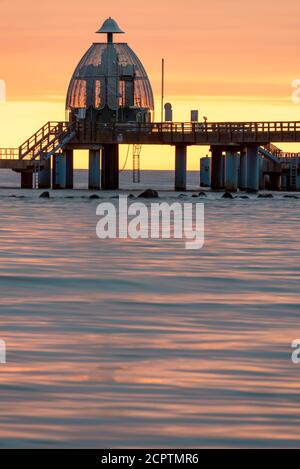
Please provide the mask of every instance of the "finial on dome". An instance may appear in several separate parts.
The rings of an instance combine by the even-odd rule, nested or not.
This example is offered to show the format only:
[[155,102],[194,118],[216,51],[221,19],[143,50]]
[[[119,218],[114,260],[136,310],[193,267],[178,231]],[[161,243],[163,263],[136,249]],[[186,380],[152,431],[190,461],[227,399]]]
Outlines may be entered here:
[[113,42],[113,34],[121,34],[125,33],[120,28],[115,20],[110,17],[109,18],[105,20],[102,26],[102,27],[96,32],[100,34],[103,33],[107,34],[109,44]]

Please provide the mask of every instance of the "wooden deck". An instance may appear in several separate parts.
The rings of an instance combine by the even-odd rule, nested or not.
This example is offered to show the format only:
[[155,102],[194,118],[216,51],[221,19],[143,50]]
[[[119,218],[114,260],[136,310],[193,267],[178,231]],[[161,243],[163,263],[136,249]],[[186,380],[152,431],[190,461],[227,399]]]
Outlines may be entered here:
[[37,170],[37,164],[42,170],[44,166],[42,162],[38,161],[34,161],[30,159],[19,159],[19,148],[0,148],[0,169],[10,169],[16,171],[16,172],[27,171],[33,172]]
[[30,161],[39,161],[43,153],[51,157],[55,152],[67,150],[96,148],[103,144],[167,145],[204,145],[208,146],[219,145],[225,148],[231,146],[244,147],[248,145],[266,146],[272,143],[300,143],[300,121],[280,122],[223,122],[203,123],[158,123],[140,124],[136,123],[116,124],[107,124],[99,123],[91,126],[89,120],[75,122],[48,122],[18,148],[0,148],[0,168],[9,168],[17,170],[26,170],[30,168]]

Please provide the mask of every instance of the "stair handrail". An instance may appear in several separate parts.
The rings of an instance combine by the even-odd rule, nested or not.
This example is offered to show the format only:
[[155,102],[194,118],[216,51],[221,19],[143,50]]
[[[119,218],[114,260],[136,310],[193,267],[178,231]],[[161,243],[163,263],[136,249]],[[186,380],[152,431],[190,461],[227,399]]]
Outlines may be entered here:
[[273,144],[271,143],[268,144],[267,143],[264,147],[267,151],[275,156],[279,157],[279,156],[284,152]]
[[[45,124],[30,137],[24,142],[20,145],[19,149],[20,155],[20,159],[24,158],[25,155],[29,153],[31,148],[39,142],[42,137],[43,139],[45,134],[45,130],[46,128],[48,133],[51,126],[51,121],[50,121]],[[25,151],[23,155],[23,150],[25,150]]]
[[34,150],[35,147],[51,134],[55,134],[57,133],[56,129],[60,126],[64,127],[68,127],[69,122],[62,122],[64,121],[59,122],[49,121],[19,147],[19,158],[22,159]]
[[30,159],[36,160],[43,153],[48,153],[50,149],[52,150],[61,143],[63,139],[75,129],[75,123],[58,122],[56,126],[51,129],[56,131],[50,133],[54,135],[55,138],[49,139],[49,134],[46,136],[47,140],[44,139],[39,142],[33,150],[32,158]]
[[[60,139],[73,129],[75,124],[67,122],[62,121],[58,122],[49,121],[40,129],[25,142],[19,147],[19,158],[23,159],[31,153],[31,159],[36,159],[44,148],[46,148],[53,140]],[[50,139],[51,135],[53,135],[55,139]],[[39,149],[37,153],[36,151],[37,147]],[[44,143],[46,139],[46,146]]]

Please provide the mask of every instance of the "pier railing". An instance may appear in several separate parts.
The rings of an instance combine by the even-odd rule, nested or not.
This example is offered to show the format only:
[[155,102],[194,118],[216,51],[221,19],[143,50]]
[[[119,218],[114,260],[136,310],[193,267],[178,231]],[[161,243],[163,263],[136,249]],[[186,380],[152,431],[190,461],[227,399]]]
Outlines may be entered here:
[[19,149],[17,148],[0,148],[0,159],[3,160],[18,160],[19,158]]
[[[95,143],[97,142],[108,143],[131,143],[154,144],[185,144],[189,145],[238,144],[252,144],[265,145],[272,142],[300,142],[300,121],[286,121],[278,122],[275,121],[271,122],[203,122],[195,123],[189,122],[141,123],[114,123],[109,124],[97,123],[96,128],[96,133],[91,140]],[[84,143],[88,138],[88,132],[78,128],[78,140]]]
[[178,123],[174,122],[158,123],[151,123],[147,124],[141,123],[133,123],[101,124],[99,125],[106,128],[111,127],[111,128],[130,131],[162,133],[184,133],[182,134],[199,132],[204,133],[225,132],[229,133],[252,132],[300,132],[300,121],[290,122],[292,121],[282,122],[275,122],[216,122],[196,123],[182,122]]
[[49,122],[40,129],[21,145],[19,149],[11,148],[0,149],[0,159],[24,159],[29,160],[40,159],[42,154],[46,154],[48,157],[64,148],[76,149],[87,148],[95,144],[113,143],[142,145],[146,144],[171,145],[247,145],[256,144],[260,146],[268,147],[268,151],[278,157],[294,157],[299,155],[284,153],[278,148],[271,144],[271,142],[300,142],[300,121],[244,122],[195,122],[131,123],[97,123],[96,127],[92,127],[86,122]]

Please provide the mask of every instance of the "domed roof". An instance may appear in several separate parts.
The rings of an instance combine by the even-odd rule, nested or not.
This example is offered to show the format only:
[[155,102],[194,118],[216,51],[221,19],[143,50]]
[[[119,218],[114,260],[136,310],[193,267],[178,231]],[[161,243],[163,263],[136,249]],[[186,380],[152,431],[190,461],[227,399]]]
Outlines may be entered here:
[[97,32],[98,33],[107,33],[122,34],[124,33],[119,27],[116,21],[110,17],[109,18],[105,20],[102,26]]
[[[74,72],[69,87],[67,96],[66,107],[69,110],[81,108],[88,108],[103,109],[106,105],[111,109],[117,109],[122,106],[122,102],[126,101],[128,93],[128,79],[134,81],[133,101],[135,107],[151,110],[154,110],[154,102],[152,88],[146,72],[140,60],[129,46],[125,43],[94,43],[82,58]],[[108,24],[104,24],[100,31],[105,32],[103,28],[112,29],[112,19]],[[115,31],[118,26],[114,25]]]

